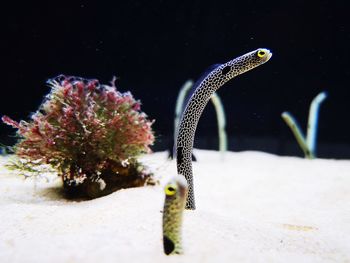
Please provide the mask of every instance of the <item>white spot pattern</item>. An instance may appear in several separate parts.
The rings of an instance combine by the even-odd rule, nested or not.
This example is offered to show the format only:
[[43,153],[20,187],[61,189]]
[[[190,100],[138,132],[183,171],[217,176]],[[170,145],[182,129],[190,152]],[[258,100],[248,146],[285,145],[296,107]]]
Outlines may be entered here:
[[[207,75],[198,86],[190,98],[182,115],[177,134],[176,146],[177,166],[177,171],[179,175],[184,175],[188,184],[188,195],[186,205],[186,209],[195,209],[194,188],[193,184],[192,161],[192,154],[194,138],[195,133],[199,119],[205,107],[213,93],[231,79],[260,65],[268,61],[273,53],[266,49],[258,49],[248,53],[232,60],[224,64],[218,66]],[[258,52],[264,52],[264,56],[259,55],[258,57]]]

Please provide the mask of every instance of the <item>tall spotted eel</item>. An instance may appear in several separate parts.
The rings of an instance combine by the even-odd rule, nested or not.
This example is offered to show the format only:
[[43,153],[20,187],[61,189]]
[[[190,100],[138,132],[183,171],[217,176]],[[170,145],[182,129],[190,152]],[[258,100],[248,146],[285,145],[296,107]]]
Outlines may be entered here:
[[179,175],[184,175],[187,181],[189,190],[185,208],[188,209],[194,210],[196,206],[195,205],[192,168],[192,154],[194,138],[195,133],[198,122],[203,110],[208,102],[213,93],[231,79],[256,67],[265,63],[271,58],[272,54],[268,49],[263,49],[261,48],[243,55],[228,62],[217,66],[200,80],[198,81],[194,91],[188,102],[182,115],[177,134],[176,146],[175,146],[177,161],[177,171]]
[[177,254],[181,254],[182,252],[181,236],[182,222],[182,217],[186,201],[188,188],[186,180],[182,177],[176,175],[165,187],[165,198],[163,214],[163,242],[164,252],[166,255]]

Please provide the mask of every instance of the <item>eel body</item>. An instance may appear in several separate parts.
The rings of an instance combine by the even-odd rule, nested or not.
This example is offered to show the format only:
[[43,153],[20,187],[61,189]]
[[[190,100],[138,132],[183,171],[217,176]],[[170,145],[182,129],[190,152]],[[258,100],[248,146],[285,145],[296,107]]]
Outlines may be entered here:
[[181,236],[182,224],[182,218],[187,196],[188,189],[186,180],[181,176],[177,176],[170,180],[164,189],[165,193],[165,198],[163,214],[163,242],[164,252],[166,255],[177,254],[182,254],[182,240]]
[[183,175],[186,179],[188,184],[188,195],[185,208],[188,209],[194,210],[196,206],[195,205],[192,168],[192,154],[194,138],[197,125],[200,117],[206,105],[214,92],[231,79],[256,67],[265,63],[271,58],[272,54],[268,49],[263,49],[261,48],[219,65],[197,82],[195,89],[186,106],[181,118],[177,133],[176,144],[175,146],[177,162],[177,171],[179,175]]

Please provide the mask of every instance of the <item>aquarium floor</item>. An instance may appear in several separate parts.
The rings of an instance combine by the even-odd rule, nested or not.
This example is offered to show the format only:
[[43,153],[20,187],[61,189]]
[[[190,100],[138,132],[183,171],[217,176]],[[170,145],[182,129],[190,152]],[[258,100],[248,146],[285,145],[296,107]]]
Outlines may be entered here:
[[291,157],[279,157],[274,155],[258,152],[227,153],[223,156],[214,151],[195,150],[195,154],[198,160],[194,165],[197,211],[185,211],[184,217],[183,236],[184,255],[178,256],[164,256],[162,248],[161,212],[164,198],[162,187],[169,177],[176,174],[176,163],[167,161],[165,152],[156,153],[143,158],[145,163],[149,165],[162,183],[157,186],[122,190],[95,200],[79,202],[62,200],[59,179],[51,179],[49,183],[42,181],[24,180],[19,176],[12,174],[3,167],[4,156],[0,160],[0,262],[7,262],[165,262],[339,262],[350,262],[350,161],[317,159],[312,161]]

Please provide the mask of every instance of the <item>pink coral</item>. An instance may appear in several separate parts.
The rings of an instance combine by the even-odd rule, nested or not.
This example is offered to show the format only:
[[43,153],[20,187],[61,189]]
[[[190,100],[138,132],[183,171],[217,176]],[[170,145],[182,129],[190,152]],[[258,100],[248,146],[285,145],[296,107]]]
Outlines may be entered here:
[[21,138],[14,148],[17,156],[30,160],[52,165],[57,168],[61,175],[68,180],[82,176],[87,177],[102,173],[114,166],[118,166],[125,160],[129,160],[129,163],[137,163],[136,158],[142,153],[148,153],[154,141],[154,135],[151,127],[153,122],[148,119],[145,113],[141,112],[139,101],[135,100],[130,92],[122,93],[117,91],[113,81],[112,86],[102,85],[96,80],[90,80],[74,77],[69,77],[61,75],[47,82],[52,88],[37,112],[33,114],[30,122],[20,121],[19,123],[6,116],[2,117],[3,122],[17,129]]

